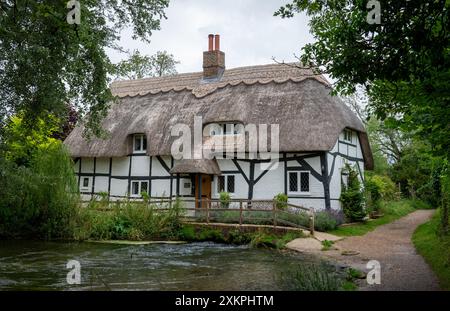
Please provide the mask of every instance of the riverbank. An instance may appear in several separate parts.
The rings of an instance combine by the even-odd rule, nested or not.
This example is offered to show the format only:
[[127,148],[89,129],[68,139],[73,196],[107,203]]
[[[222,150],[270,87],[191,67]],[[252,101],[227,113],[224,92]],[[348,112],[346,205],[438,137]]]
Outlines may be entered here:
[[434,211],[432,210],[417,210],[391,223],[379,226],[372,231],[364,235],[347,237],[336,242],[326,251],[314,249],[310,250],[305,250],[304,253],[313,254],[325,259],[334,261],[342,265],[350,266],[356,269],[367,273],[369,270],[366,265],[371,260],[377,260],[381,266],[381,284],[368,285],[365,280],[359,281],[359,290],[440,290],[437,278],[425,261],[416,251],[414,245],[412,244],[411,237],[416,228],[430,219]]

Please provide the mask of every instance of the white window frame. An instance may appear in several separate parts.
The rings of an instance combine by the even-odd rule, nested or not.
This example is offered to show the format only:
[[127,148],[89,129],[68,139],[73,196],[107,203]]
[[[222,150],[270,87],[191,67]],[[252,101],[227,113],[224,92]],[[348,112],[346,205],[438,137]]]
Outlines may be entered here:
[[[236,191],[236,179],[237,179],[235,174],[222,174],[224,175],[216,176],[215,181],[214,190],[215,188],[216,195],[219,195],[220,191],[218,188],[219,184],[219,177],[224,177],[224,185],[226,189],[222,190],[225,192],[227,192],[231,195],[234,195]],[[233,176],[234,178],[234,190],[233,192],[229,192],[228,189],[228,178],[229,176]]]
[[[90,177],[82,176],[80,182],[80,191],[82,192],[89,191],[91,190],[92,182],[92,178]],[[84,182],[87,178],[88,182],[88,186],[84,186]]]
[[[287,178],[286,183],[287,181],[287,186],[288,194],[297,195],[310,195],[311,193],[311,175],[310,171],[300,170],[295,170],[291,171],[287,171]],[[303,173],[307,173],[308,175],[308,179],[309,183],[308,184],[309,188],[308,191],[301,191],[301,174]],[[290,174],[297,174],[297,187],[298,191],[291,191],[290,188]]]
[[[144,138],[146,141],[146,137],[145,134],[134,134],[133,137],[133,153],[144,153],[146,152],[146,148],[144,148]],[[140,148],[138,149],[136,149],[136,140],[139,139],[139,144]],[[145,142],[148,143],[148,142],[149,141]]]
[[344,141],[352,143],[353,139],[353,132],[351,130],[345,129],[344,132]]
[[[130,197],[141,197],[142,189],[142,183],[147,183],[147,189],[146,191],[149,195],[148,190],[149,192],[149,181],[147,180],[132,180],[130,184]],[[133,185],[134,183],[138,183],[138,194],[134,194],[133,191]]]

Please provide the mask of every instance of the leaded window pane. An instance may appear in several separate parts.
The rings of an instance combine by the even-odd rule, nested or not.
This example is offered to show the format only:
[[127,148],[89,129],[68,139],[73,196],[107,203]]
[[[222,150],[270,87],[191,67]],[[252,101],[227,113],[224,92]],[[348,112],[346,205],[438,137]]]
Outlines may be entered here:
[[227,176],[227,191],[231,193],[234,193],[235,189],[235,176],[229,175],[231,176]]
[[142,150],[146,150],[147,148],[147,140],[145,136],[143,136],[142,139]]
[[220,192],[224,191],[225,189],[224,190],[225,183],[224,178],[226,177],[222,176],[218,176],[218,187],[217,191]]
[[309,192],[309,173],[307,172],[302,172],[300,173],[301,177],[301,192]]
[[139,182],[132,182],[132,194],[135,195],[139,195]]
[[292,192],[297,192],[298,190],[298,177],[297,172],[290,172],[289,175],[289,191]]
[[141,186],[140,193],[145,192],[148,194],[148,182],[141,182]]

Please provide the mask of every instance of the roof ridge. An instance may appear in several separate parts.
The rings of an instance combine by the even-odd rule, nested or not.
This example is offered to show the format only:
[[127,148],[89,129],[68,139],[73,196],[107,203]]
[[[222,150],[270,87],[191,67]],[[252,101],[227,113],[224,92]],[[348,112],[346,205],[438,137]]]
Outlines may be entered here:
[[273,64],[258,65],[232,68],[226,70],[220,80],[208,82],[203,82],[203,72],[185,73],[170,76],[128,80],[113,82],[110,86],[114,94],[120,97],[163,93],[165,92],[183,90],[189,90],[198,98],[208,95],[228,85],[237,85],[243,82],[246,85],[252,85],[257,82],[264,84],[274,81],[278,83],[283,83],[287,81],[297,81],[312,78],[326,85],[330,85],[326,78],[319,74],[314,74],[313,69],[295,67],[290,63],[271,63]]
[[[136,79],[120,80],[114,81],[110,84],[121,84],[141,82],[156,81],[161,81],[193,76],[198,75],[203,75],[203,71],[198,71],[194,72],[178,73],[177,74],[165,76],[155,77],[149,77]],[[242,66],[226,69],[225,68],[225,72],[245,70],[254,69],[261,69],[269,67],[274,67],[290,69],[295,70],[311,70],[308,68],[296,68],[292,66],[298,63],[293,62],[290,63],[275,63],[256,65]]]

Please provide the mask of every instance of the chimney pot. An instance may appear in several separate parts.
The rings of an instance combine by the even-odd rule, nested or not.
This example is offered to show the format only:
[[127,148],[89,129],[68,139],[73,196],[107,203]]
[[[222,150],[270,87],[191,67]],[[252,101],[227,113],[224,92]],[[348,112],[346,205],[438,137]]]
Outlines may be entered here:
[[209,34],[208,39],[209,42],[208,47],[208,51],[212,51],[214,50],[213,45],[214,36],[213,34]]
[[220,35],[216,34],[214,37],[215,39],[215,46],[214,50],[219,51],[220,51]]

